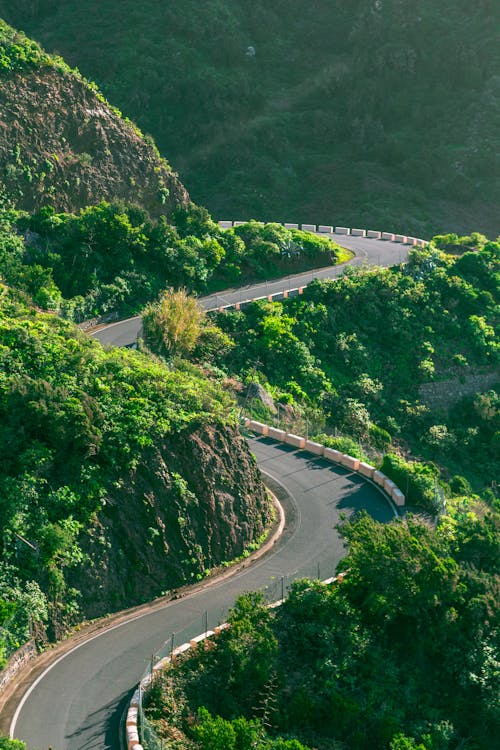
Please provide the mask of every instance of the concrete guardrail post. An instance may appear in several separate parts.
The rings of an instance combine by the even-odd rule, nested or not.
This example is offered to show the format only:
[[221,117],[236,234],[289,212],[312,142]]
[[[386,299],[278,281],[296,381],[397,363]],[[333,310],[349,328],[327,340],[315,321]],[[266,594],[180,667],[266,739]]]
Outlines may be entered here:
[[305,438],[296,435],[291,433],[286,433],[285,443],[291,446],[301,449],[305,447],[306,442]]
[[341,465],[354,471],[357,471],[359,467],[360,461],[359,459],[345,454],[341,454],[340,457],[339,462]]
[[277,428],[271,427],[269,427],[267,436],[277,441],[281,442],[285,442],[286,435],[285,431]]
[[323,453],[323,457],[328,460],[334,462],[339,463],[341,455],[342,455],[340,451],[333,449],[329,447],[325,447]]
[[310,440],[306,440],[305,449],[309,452],[315,455],[323,456],[324,451],[325,447],[321,444]]
[[358,469],[359,473],[368,478],[371,479],[373,478],[373,474],[375,470],[376,469],[372,466],[364,462],[360,462]]
[[269,430],[270,428],[266,425],[257,421],[248,421],[247,428],[264,436],[268,436]]

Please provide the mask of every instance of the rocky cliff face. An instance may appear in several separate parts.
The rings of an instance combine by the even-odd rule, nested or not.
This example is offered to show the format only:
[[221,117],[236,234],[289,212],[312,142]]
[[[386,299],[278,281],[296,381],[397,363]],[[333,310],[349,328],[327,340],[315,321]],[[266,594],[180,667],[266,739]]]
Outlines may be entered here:
[[154,217],[171,211],[177,204],[186,205],[189,200],[187,191],[148,138],[144,137],[133,124],[123,119],[118,112],[108,105],[98,91],[78,76],[55,66],[48,65],[7,73],[2,70],[0,92],[0,189],[4,198],[11,199],[17,207],[32,211],[50,203],[59,211],[74,211],[102,200],[120,199],[142,206]]
[[82,547],[89,557],[82,567],[73,571],[74,584],[83,592],[82,610],[90,617],[152,599],[164,591],[195,580],[203,575],[204,570],[240,555],[247,545],[259,538],[271,517],[270,503],[247,445],[236,429],[205,426],[196,431],[172,437],[143,455],[132,475],[123,479],[123,485],[108,496],[106,505],[82,541]]

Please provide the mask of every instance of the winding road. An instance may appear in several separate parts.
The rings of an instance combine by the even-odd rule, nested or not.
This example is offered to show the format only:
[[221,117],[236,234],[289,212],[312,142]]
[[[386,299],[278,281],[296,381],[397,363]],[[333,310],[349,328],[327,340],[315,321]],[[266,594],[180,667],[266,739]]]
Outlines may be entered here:
[[[95,635],[58,659],[42,673],[20,702],[10,726],[11,735],[24,740],[30,750],[119,750],[119,721],[132,690],[147,667],[152,653],[158,650],[175,633],[176,646],[205,630],[206,620],[210,629],[225,620],[228,609],[240,592],[268,587],[269,599],[279,599],[282,590],[293,578],[305,576],[325,578],[331,576],[344,553],[344,546],[335,528],[342,515],[365,509],[379,521],[388,521],[394,515],[392,507],[378,490],[355,473],[299,450],[261,438],[249,437],[249,444],[267,481],[285,508],[287,524],[284,534],[269,553],[245,569],[231,577],[142,614]],[[355,263],[390,265],[407,258],[408,246],[354,237],[337,238],[341,244],[356,251]],[[259,285],[205,299],[205,307],[218,307],[220,298],[234,294],[249,299],[275,293],[294,286],[302,286],[312,279],[310,273],[282,281]],[[114,324],[93,334],[102,342],[113,345],[125,345],[136,339],[140,324],[138,318]],[[334,277],[342,273],[342,266],[313,271],[313,277]]]
[[[279,294],[285,291],[306,286],[314,279],[338,278],[342,274],[346,266],[374,265],[387,267],[407,260],[410,247],[400,243],[347,235],[343,236],[322,234],[323,237],[329,237],[339,244],[355,253],[354,259],[345,264],[318,269],[304,273],[288,276],[278,280],[265,282],[227,290],[200,299],[200,304],[208,311],[217,309],[222,306],[231,305],[262,297]],[[140,315],[90,332],[90,334],[105,345],[126,346],[135,342],[141,330],[142,324]]]
[[179,644],[204,631],[207,611],[209,628],[225,620],[228,609],[240,592],[270,587],[270,599],[278,599],[281,594],[281,578],[285,586],[295,577],[330,577],[345,551],[335,527],[341,515],[364,509],[380,521],[388,521],[393,515],[393,509],[379,491],[356,474],[324,460],[262,438],[249,438],[250,446],[270,484],[285,508],[288,524],[283,536],[270,553],[233,577],[178,600],[168,602],[159,610],[140,616],[101,634],[70,652],[50,668],[25,700],[11,730],[14,735],[26,742],[29,750],[45,750],[50,746],[55,750],[119,750],[119,721],[132,686],[136,685],[147,666],[152,653],[159,649],[175,633],[175,643]]

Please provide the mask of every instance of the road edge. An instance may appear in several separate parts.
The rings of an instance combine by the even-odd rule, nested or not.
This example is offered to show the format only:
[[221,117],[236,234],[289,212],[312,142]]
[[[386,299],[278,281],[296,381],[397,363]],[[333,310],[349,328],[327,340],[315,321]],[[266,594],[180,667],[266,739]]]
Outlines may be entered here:
[[18,716],[25,702],[35,687],[56,664],[75,650],[89,641],[130,622],[162,609],[177,599],[189,597],[236,575],[256,562],[271,551],[280,540],[287,524],[284,508],[276,496],[267,486],[265,475],[263,480],[271,497],[276,513],[268,535],[261,547],[246,558],[238,561],[226,568],[217,570],[203,581],[181,587],[164,596],[143,604],[114,613],[82,626],[76,631],[25,665],[7,687],[0,703],[0,731],[13,737]]

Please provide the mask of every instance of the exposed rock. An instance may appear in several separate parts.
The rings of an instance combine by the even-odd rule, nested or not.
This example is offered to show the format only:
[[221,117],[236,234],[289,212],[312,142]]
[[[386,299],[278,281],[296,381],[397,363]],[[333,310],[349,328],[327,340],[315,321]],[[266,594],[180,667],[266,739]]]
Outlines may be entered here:
[[259,401],[274,414],[278,411],[277,410],[272,397],[260,383],[256,382],[249,383],[247,394],[247,401]]
[[85,614],[92,617],[158,596],[164,591],[194,580],[206,569],[239,556],[248,544],[259,538],[270,518],[270,504],[254,460],[236,428],[217,428],[205,426],[195,432],[170,438],[157,449],[150,449],[141,459],[133,475],[126,480],[123,486],[110,495],[92,530],[81,542],[90,559],[72,573],[85,599],[82,603]]
[[59,211],[74,211],[102,200],[121,199],[144,207],[153,217],[168,213],[179,204],[186,205],[190,197],[184,187],[151,143],[147,141],[133,125],[125,120],[99,97],[97,92],[77,76],[50,66],[2,76],[0,91],[0,188],[3,182],[5,194],[12,199],[17,207],[31,211],[49,203]]

